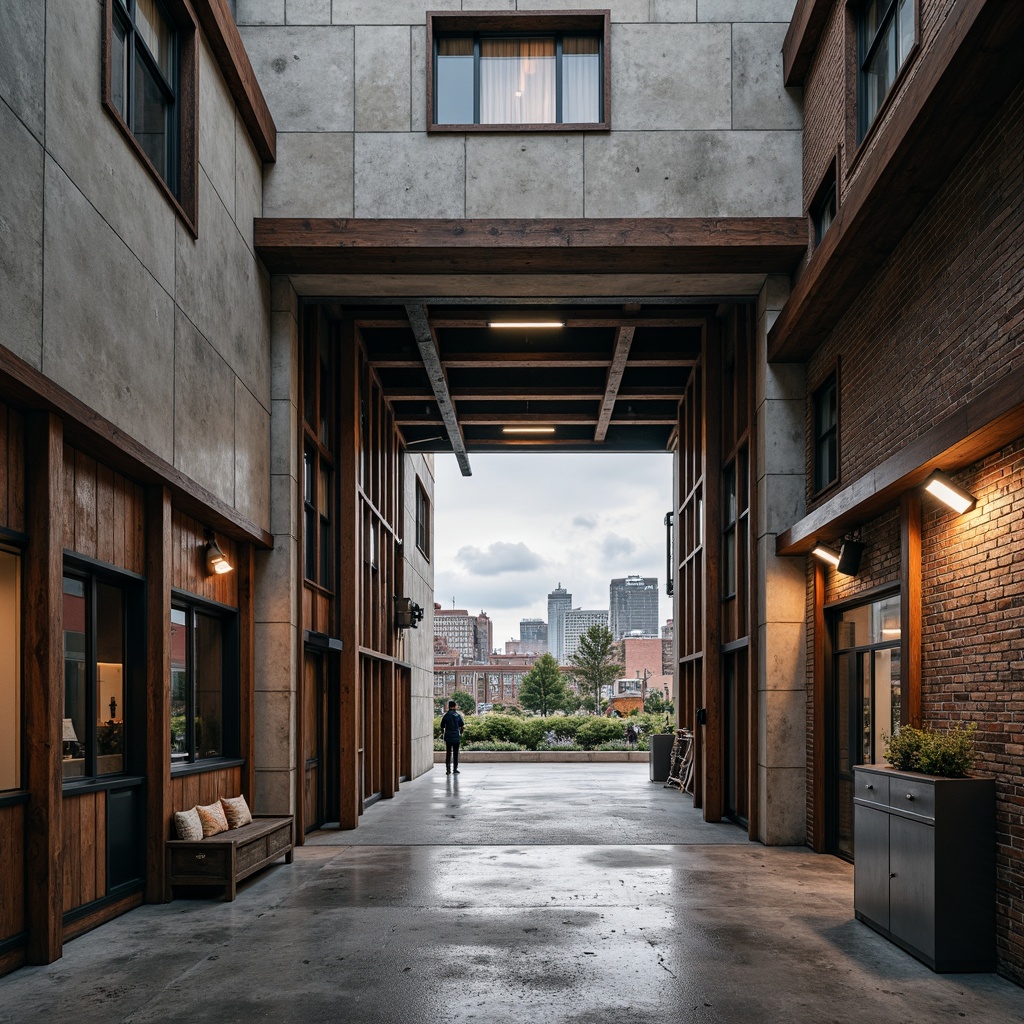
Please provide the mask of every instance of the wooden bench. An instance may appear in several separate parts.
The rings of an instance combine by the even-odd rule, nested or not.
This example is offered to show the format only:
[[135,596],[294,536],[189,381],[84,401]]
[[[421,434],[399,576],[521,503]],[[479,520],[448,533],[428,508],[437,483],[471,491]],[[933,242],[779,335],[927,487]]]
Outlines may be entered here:
[[293,817],[254,815],[252,823],[200,840],[167,840],[168,885],[225,886],[224,900],[235,900],[237,883],[283,856],[287,865],[293,862]]

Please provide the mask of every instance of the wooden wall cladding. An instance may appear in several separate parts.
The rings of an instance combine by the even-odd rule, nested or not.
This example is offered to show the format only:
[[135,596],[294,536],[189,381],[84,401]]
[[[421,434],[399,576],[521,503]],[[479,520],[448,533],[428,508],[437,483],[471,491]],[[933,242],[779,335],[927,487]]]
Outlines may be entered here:
[[0,864],[4,865],[0,876],[0,942],[26,931],[24,882],[25,862],[24,850],[25,846],[24,826],[25,820],[25,805],[0,807]]
[[241,793],[241,766],[235,766],[204,772],[172,777],[172,812],[186,810],[198,805],[206,805],[216,802],[222,797],[235,797]]
[[70,446],[64,445],[64,480],[65,500],[63,544],[66,549],[96,560],[142,575],[144,571],[144,489],[126,477]]
[[0,526],[21,532],[25,532],[25,485],[24,424],[23,417],[16,411],[0,402]]
[[[238,607],[238,580],[236,571],[220,575],[212,575],[207,572],[205,561],[205,528],[202,523],[177,510],[172,511],[172,554],[173,560],[172,587],[200,597],[234,607]],[[238,567],[238,546],[221,534],[216,534],[216,540],[230,563]]]
[[64,797],[62,820],[63,839],[62,854],[64,885],[63,909],[65,913],[106,895],[107,888],[106,869],[106,791]]

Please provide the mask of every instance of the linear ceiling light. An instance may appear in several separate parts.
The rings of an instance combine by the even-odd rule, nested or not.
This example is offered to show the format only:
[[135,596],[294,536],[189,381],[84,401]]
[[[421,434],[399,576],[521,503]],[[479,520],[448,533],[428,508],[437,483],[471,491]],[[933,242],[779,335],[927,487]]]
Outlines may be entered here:
[[564,321],[498,321],[490,320],[487,327],[496,328],[517,328],[521,329],[536,328],[562,328],[566,325]]
[[501,431],[505,434],[536,434],[549,435],[555,433],[555,427],[503,427]]
[[840,558],[839,554],[832,549],[823,544],[819,543],[814,546],[811,552],[815,557],[838,568]]
[[977,502],[977,498],[969,492],[957,486],[942,471],[934,471],[924,484],[924,489],[941,502],[958,513],[962,514],[974,508]]

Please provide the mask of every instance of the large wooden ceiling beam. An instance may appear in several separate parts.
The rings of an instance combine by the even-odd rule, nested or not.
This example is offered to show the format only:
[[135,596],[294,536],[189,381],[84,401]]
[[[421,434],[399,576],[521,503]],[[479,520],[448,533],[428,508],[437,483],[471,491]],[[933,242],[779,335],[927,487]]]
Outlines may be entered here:
[[613,346],[613,355],[606,379],[605,392],[603,396],[594,438],[595,442],[603,442],[606,436],[623,377],[635,331],[633,327],[621,327],[617,330]]
[[358,219],[258,218],[254,224],[255,247],[269,272],[281,274],[482,274],[565,273],[586,274],[657,273],[735,274],[791,273],[807,248],[807,220],[799,217],[747,218],[471,219]]
[[448,385],[447,376],[440,360],[436,337],[430,325],[426,308],[421,305],[407,305],[405,309],[439,410],[453,450],[463,475],[468,477],[472,474],[462,430],[458,420]]
[[[701,328],[705,323],[705,319],[689,316],[668,316],[653,314],[647,317],[611,310],[599,310],[569,313],[550,307],[525,307],[516,311],[503,310],[501,315],[510,320],[514,314],[527,323],[531,318],[544,321],[563,320],[566,329],[603,328],[612,329],[620,326],[682,328]],[[444,315],[432,317],[431,324],[437,329],[455,330],[464,329],[488,329],[492,320],[498,319],[498,315],[482,318],[479,310],[467,310],[465,315],[459,315],[459,311],[445,311]],[[522,329],[543,332],[552,331],[556,329],[526,327]]]

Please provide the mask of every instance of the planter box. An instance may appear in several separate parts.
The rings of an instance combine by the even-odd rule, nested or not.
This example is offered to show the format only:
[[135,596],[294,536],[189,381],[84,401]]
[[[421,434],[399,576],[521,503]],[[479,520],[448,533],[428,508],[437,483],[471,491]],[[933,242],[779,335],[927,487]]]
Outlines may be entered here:
[[[648,752],[635,750],[627,751],[474,751],[460,750],[459,763],[648,763]],[[434,751],[434,764],[443,763],[445,759],[445,751]]]
[[854,826],[855,830],[855,916],[938,972],[974,972],[995,970],[995,780],[975,778],[950,779],[894,770],[886,766],[855,766]]
[[672,754],[675,738],[674,733],[665,733],[663,734],[653,734],[649,737],[650,747],[650,781],[663,783],[667,781],[671,770]]

